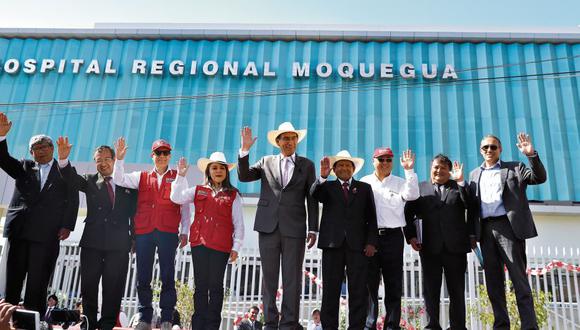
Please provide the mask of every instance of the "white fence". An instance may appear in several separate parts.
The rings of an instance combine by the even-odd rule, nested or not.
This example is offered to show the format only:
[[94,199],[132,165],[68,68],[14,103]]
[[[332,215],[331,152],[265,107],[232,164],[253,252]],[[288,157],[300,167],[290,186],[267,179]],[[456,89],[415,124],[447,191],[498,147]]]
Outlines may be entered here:
[[[580,296],[579,278],[580,248],[528,247],[529,280],[534,290],[546,292],[550,297],[547,329],[580,329],[580,309],[577,301]],[[252,305],[261,305],[261,282],[260,259],[258,251],[243,249],[237,262],[228,266],[224,282],[227,294],[224,303],[222,329],[234,329],[234,321],[242,317]],[[49,290],[57,293],[65,299],[64,306],[70,308],[80,298],[79,247],[72,243],[63,243]],[[403,309],[403,320],[412,323],[425,322],[422,312],[422,273],[418,253],[405,249]],[[323,281],[321,269],[321,251],[316,248],[306,252],[304,266],[305,276],[303,282],[300,316],[302,323],[306,326],[312,310],[320,308],[321,298],[321,288],[317,283]],[[468,257],[468,269],[465,277],[466,285],[466,305],[475,312],[470,313],[467,319],[469,329],[479,329],[483,327],[479,319],[477,286],[484,284],[483,272],[472,252]],[[132,256],[126,282],[125,295],[123,299],[123,309],[129,317],[136,313],[137,308],[135,263]],[[179,252],[176,258],[176,279],[193,287],[193,267],[188,247]],[[448,299],[446,290],[442,290],[441,302],[444,307],[441,312],[441,322],[444,328],[448,321]],[[159,279],[159,272],[156,265],[153,278]],[[190,318],[184,314],[182,318]],[[344,305],[343,309],[349,308]]]

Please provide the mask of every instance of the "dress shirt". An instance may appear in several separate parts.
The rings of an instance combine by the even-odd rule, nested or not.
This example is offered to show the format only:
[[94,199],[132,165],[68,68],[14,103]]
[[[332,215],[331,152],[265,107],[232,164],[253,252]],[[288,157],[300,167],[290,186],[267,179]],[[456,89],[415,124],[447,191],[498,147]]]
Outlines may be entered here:
[[[284,156],[281,152],[277,157],[279,162],[280,174],[280,179],[283,180],[287,177],[287,182],[280,182],[283,187],[285,187],[292,177],[295,168],[296,152],[290,156]],[[242,158],[248,155],[250,151],[243,151],[240,147],[239,153],[239,157]],[[287,170],[287,174],[283,172]],[[289,162],[287,166],[286,162]]]
[[45,164],[40,164],[37,162],[35,162],[36,167],[39,169],[40,175],[40,189],[42,190],[45,184],[51,169],[54,162],[54,158],[52,160]]
[[[141,171],[136,171],[129,173],[125,173],[124,168],[124,160],[116,160],[114,166],[114,170],[112,176],[113,178],[111,182],[122,187],[133,189],[138,189],[141,175]],[[180,234],[188,235],[191,219],[190,208],[188,204],[182,204],[181,207],[181,211]],[[164,173],[158,173],[155,168],[153,169],[157,174],[157,183],[159,188],[165,175],[165,174],[169,172],[169,166]]]
[[481,174],[479,183],[481,203],[481,218],[502,216],[507,213],[504,207],[502,197],[502,192],[503,188],[501,180],[501,161],[498,161],[496,164],[490,167],[485,167],[485,163],[482,163],[481,168]]
[[[197,190],[197,186],[191,187],[188,188],[188,183],[187,178],[178,175],[176,180],[172,184],[170,197],[173,202],[177,204],[186,205],[193,203]],[[239,252],[243,242],[245,230],[243,220],[243,214],[241,196],[237,193],[232,206],[232,218],[234,227],[233,240],[234,240],[232,250]],[[212,196],[214,196],[223,189],[216,191],[208,184],[204,185],[204,186],[212,189]]]
[[385,177],[382,181],[373,173],[362,178],[361,181],[370,184],[372,188],[375,202],[378,228],[397,228],[406,226],[404,213],[404,209],[406,201],[412,201],[418,199],[420,195],[417,176],[413,169],[405,170],[405,179],[392,175]]

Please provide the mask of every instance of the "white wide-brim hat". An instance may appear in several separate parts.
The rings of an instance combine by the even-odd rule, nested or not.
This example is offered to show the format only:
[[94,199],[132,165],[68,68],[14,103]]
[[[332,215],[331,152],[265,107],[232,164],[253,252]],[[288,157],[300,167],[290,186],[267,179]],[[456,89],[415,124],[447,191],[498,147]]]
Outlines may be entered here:
[[287,122],[283,122],[285,123],[280,124],[277,130],[272,130],[268,132],[267,137],[268,141],[274,146],[279,148],[279,147],[276,142],[276,138],[281,134],[290,132],[295,133],[298,135],[298,142],[296,143],[299,143],[303,140],[306,135],[307,130],[305,129],[300,130],[296,130],[292,124],[293,123]]
[[221,152],[215,152],[211,154],[209,158],[201,158],[197,161],[197,165],[200,170],[201,171],[205,173],[207,166],[212,163],[219,163],[224,165],[227,167],[228,171],[230,171],[236,167],[236,163],[228,163],[226,160],[225,155]]
[[336,176],[336,175],[332,169],[335,163],[342,160],[346,160],[350,161],[354,164],[355,170],[354,168],[353,176],[363,167],[364,163],[364,159],[355,157],[352,157],[348,151],[346,150],[342,150],[335,155],[337,156],[328,156],[330,162],[330,166],[331,170],[330,175]]

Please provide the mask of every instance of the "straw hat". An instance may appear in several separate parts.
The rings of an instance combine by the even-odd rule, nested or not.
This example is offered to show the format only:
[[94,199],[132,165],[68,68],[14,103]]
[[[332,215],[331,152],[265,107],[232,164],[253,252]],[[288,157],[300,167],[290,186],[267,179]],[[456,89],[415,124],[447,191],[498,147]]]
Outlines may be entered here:
[[277,130],[272,130],[268,132],[267,137],[268,141],[273,145],[276,147],[279,147],[276,142],[276,138],[281,134],[290,132],[295,133],[298,135],[298,143],[302,141],[306,135],[306,129],[298,130],[296,130],[292,124],[293,123],[287,122],[283,122],[285,123],[280,124]]
[[197,165],[200,170],[200,171],[205,172],[208,165],[212,163],[219,163],[225,165],[228,169],[228,171],[230,171],[236,167],[236,163],[227,163],[225,156],[222,152],[215,152],[211,154],[209,158],[201,158],[197,161]]
[[331,172],[330,173],[331,175],[336,176],[333,170],[332,169],[335,163],[342,160],[347,160],[351,161],[354,165],[355,169],[354,168],[353,176],[361,169],[364,164],[364,159],[355,157],[352,157],[348,151],[346,150],[342,150],[335,155],[337,156],[328,156],[330,163]]

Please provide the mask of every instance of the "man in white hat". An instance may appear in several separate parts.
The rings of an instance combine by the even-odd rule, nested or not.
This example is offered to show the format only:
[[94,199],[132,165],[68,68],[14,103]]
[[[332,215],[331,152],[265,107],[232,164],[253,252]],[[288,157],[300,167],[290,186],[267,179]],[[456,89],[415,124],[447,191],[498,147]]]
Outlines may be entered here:
[[[339,323],[339,307],[341,290],[345,269],[348,281],[348,291],[349,329],[364,329],[367,310],[367,278],[368,258],[375,254],[377,242],[377,221],[372,188],[369,184],[353,179],[353,175],[359,171],[364,163],[364,159],[352,157],[348,151],[343,150],[333,157],[324,157],[321,161],[320,178],[312,185],[311,195],[323,204],[323,209],[318,247],[323,250],[322,262],[323,290],[321,313],[321,320],[323,329],[338,329]],[[334,174],[338,180],[327,181],[329,174]]]
[[370,184],[373,190],[375,202],[377,209],[378,237],[378,250],[376,255],[369,260],[368,284],[369,296],[369,307],[365,329],[375,329],[378,315],[378,293],[380,280],[382,275],[385,290],[384,301],[386,312],[385,329],[400,329],[401,307],[401,298],[403,290],[403,262],[404,240],[402,229],[406,223],[404,214],[405,202],[419,199],[419,189],[417,176],[414,171],[415,155],[411,150],[404,151],[400,159],[400,163],[404,170],[405,178],[401,178],[392,174],[395,157],[392,149],[388,147],[380,147],[375,149],[372,157],[374,170],[372,174],[363,177],[361,181]]
[[[33,160],[25,159],[17,160],[9,153],[6,138],[13,124],[4,113],[0,113],[0,167],[9,176],[15,180],[14,190],[10,204],[7,210],[4,234],[9,243],[6,274],[6,301],[14,305],[20,302],[23,285],[26,277],[26,287],[24,301],[26,309],[37,311],[41,315],[45,315],[47,287],[59,253],[59,242],[68,238],[75,226],[78,209],[78,194],[70,180],[73,170],[70,165],[61,169],[54,157],[54,145],[52,139],[45,135],[35,135],[29,141],[29,151]],[[59,149],[66,141],[68,145],[68,139],[60,137],[57,142]]]
[[[306,158],[296,155],[297,144],[306,136],[306,130],[296,130],[290,122],[284,122],[278,129],[268,132],[268,142],[280,149],[280,154],[265,156],[252,166],[249,165],[249,150],[256,140],[248,126],[241,129],[241,148],[239,152],[238,177],[241,182],[261,181],[260,197],[253,229],[259,232],[259,247],[261,259],[261,267],[263,274],[263,296],[265,329],[301,329],[299,322],[299,308],[301,284],[303,276],[302,267],[305,250],[305,238],[309,248],[315,244],[318,227],[318,204],[309,194],[310,186],[315,182],[315,168],[313,162]],[[282,309],[280,314],[276,305],[280,264],[282,265]],[[305,206],[305,200],[308,208],[308,213]]]

